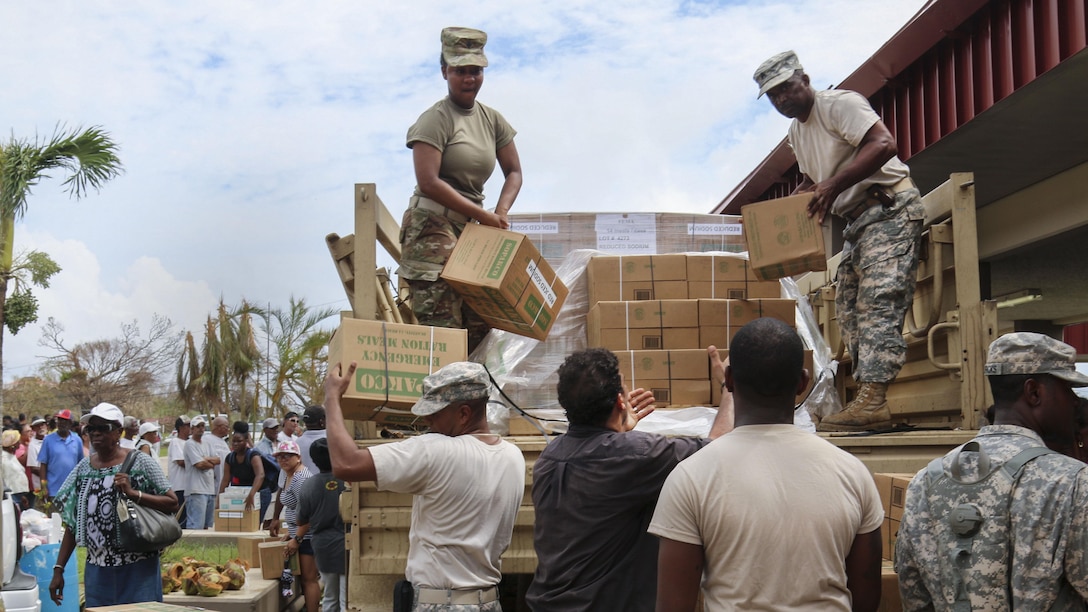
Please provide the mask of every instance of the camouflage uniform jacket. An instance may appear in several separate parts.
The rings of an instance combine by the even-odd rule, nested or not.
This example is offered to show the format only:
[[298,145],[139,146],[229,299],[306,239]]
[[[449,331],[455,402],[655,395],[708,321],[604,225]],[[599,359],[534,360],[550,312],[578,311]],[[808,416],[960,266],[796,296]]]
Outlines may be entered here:
[[[930,496],[925,468],[910,481],[895,551],[895,568],[899,576],[903,610],[954,610],[956,576],[964,576],[972,610],[1085,610],[1088,597],[1088,465],[1059,454],[1048,454],[1027,462],[1009,500],[985,499],[995,491],[986,485],[979,485],[978,506],[1008,506],[1007,546],[995,548],[974,547],[963,570],[957,570],[953,558],[956,537],[941,539],[952,531],[948,521],[954,502]],[[976,440],[994,465],[1001,465],[1026,448],[1045,446],[1041,438],[1033,430],[1009,425],[983,426]],[[963,478],[969,481],[978,477],[977,453],[967,453]],[[949,474],[952,452],[942,462],[945,474]]]

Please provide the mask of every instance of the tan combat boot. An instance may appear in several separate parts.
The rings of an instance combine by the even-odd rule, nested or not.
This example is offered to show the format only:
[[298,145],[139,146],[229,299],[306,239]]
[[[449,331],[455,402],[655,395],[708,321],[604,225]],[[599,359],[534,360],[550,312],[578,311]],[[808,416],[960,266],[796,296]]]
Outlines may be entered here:
[[827,417],[820,421],[817,430],[827,432],[843,431],[848,432],[889,429],[892,427],[891,416],[885,396],[888,385],[883,383],[862,382],[859,387],[854,400],[850,402],[842,412]]

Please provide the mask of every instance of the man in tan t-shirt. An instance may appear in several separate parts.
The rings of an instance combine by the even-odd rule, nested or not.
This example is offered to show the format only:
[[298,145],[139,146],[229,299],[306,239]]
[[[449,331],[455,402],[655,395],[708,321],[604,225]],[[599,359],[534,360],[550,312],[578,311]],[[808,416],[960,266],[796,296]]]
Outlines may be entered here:
[[793,426],[794,400],[807,386],[809,375],[803,367],[803,346],[795,331],[781,321],[763,317],[741,328],[730,346],[730,364],[725,371],[726,388],[733,394],[736,428],[679,464],[665,483],[648,531],[659,537],[657,611],[693,611],[701,583],[706,610],[761,609],[872,611],[879,607],[881,550],[880,529],[884,516],[876,486],[866,467],[856,458],[819,437]]

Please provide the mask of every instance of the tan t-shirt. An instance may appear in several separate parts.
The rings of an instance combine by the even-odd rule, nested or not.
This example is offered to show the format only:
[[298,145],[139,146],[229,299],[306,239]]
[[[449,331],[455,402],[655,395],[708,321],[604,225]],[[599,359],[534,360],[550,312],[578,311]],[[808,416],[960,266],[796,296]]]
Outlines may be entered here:
[[705,565],[702,587],[706,610],[767,609],[850,610],[851,597],[846,585],[845,560],[856,536],[879,529],[885,515],[873,479],[865,466],[856,458],[818,437],[790,425],[756,425],[739,427],[678,465],[666,482],[648,531],[661,537],[704,547]]
[[377,445],[370,448],[376,469],[378,490],[414,494],[406,577],[415,585],[435,589],[464,589],[483,588],[497,584],[501,578],[500,557],[511,541],[514,523],[524,492],[525,464],[521,450],[505,440],[497,444],[489,444],[469,434],[453,437],[432,433],[393,443]]
[[[516,132],[499,112],[478,102],[470,109],[464,109],[456,105],[447,97],[434,105],[420,116],[415,124],[408,129],[407,148],[412,148],[416,142],[423,142],[436,148],[443,154],[438,176],[465,197],[477,203],[482,203],[484,185],[493,172],[496,162],[498,150],[513,141]],[[417,186],[415,190],[415,196],[426,197]]]
[[[826,90],[816,92],[814,105],[808,120],[803,123],[795,119],[790,126],[788,137],[797,159],[800,171],[817,183],[832,177],[856,158],[859,144],[872,126],[881,119],[862,95],[848,90]],[[877,172],[843,192],[832,205],[831,212],[840,215],[850,211],[862,201],[866,190],[872,185],[891,186],[909,175],[909,168],[897,157],[893,156]]]

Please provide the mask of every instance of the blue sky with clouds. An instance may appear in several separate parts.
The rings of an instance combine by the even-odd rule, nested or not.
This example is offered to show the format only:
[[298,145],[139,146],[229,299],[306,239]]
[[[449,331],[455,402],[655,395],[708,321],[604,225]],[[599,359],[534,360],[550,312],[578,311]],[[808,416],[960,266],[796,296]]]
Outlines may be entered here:
[[[727,1],[643,0],[522,2],[509,0],[376,2],[366,0],[282,1],[91,2],[42,0],[0,3],[1,128],[18,138],[49,135],[58,121],[71,126],[102,125],[119,143],[126,174],[80,202],[70,201],[51,180],[34,189],[27,216],[16,227],[16,250],[44,249],[64,267],[48,290],[38,292],[42,321],[51,316],[63,323],[69,343],[115,336],[122,322],[149,323],[153,312],[168,316],[181,329],[196,329],[221,298],[285,306],[291,295],[338,309],[349,308],[324,243],[325,234],[352,232],[353,183],[372,182],[396,219],[402,214],[414,182],[405,133],[420,113],[446,93],[438,68],[439,30],[451,24],[487,30],[489,66],[479,101],[499,109],[514,126],[526,180],[514,212],[619,211],[708,212],[784,136],[788,122],[756,96],[751,74],[760,61],[784,49],[796,49],[818,89],[844,79],[923,6],[924,0]],[[33,326],[4,341],[4,379],[34,374],[47,351],[39,346],[40,328]],[[499,183],[492,179],[485,204],[493,205]]]

